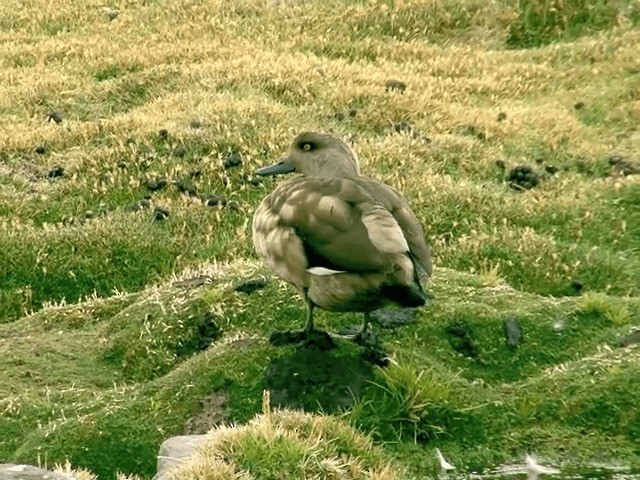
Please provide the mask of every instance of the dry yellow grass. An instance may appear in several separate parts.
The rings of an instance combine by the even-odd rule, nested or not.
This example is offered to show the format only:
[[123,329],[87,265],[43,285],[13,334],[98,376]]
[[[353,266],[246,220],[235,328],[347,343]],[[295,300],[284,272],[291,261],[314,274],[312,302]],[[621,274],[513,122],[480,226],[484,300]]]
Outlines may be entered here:
[[[119,0],[111,4],[81,0],[2,0],[0,8],[0,324],[18,348],[7,361],[19,372],[6,381],[6,410],[0,422],[15,435],[0,446],[0,455],[30,457],[46,438],[61,458],[71,437],[75,456],[98,473],[116,471],[111,458],[97,458],[79,448],[95,432],[107,432],[97,441],[111,455],[120,455],[111,438],[121,438],[118,412],[127,416],[126,440],[135,445],[144,431],[144,460],[126,457],[127,471],[150,472],[159,436],[178,430],[178,423],[198,401],[182,383],[185,377],[206,396],[210,374],[256,382],[248,387],[233,386],[241,418],[253,417],[252,402],[240,397],[258,388],[258,357],[269,348],[261,344],[239,358],[231,347],[224,350],[223,366],[205,363],[214,353],[194,355],[191,365],[176,353],[192,325],[184,322],[191,310],[219,314],[233,335],[263,339],[268,329],[298,324],[300,312],[280,285],[263,296],[269,308],[260,308],[259,300],[228,297],[227,287],[181,295],[165,284],[176,271],[198,272],[207,261],[233,264],[243,275],[257,273],[248,227],[255,205],[274,185],[247,183],[257,167],[275,161],[301,129],[333,130],[352,141],[365,173],[400,187],[423,223],[437,263],[432,286],[439,299],[414,330],[394,341],[414,373],[423,371],[414,352],[426,352],[487,382],[527,382],[539,367],[578,360],[584,351],[638,324],[640,228],[638,158],[640,111],[638,0],[606,2],[617,13],[603,26],[568,35],[554,30],[571,27],[570,9],[581,2],[552,2],[564,15],[560,23],[541,26],[539,48],[513,49],[514,26],[522,26],[524,2],[477,0]],[[490,411],[517,430],[516,447],[530,445],[530,410],[549,420],[554,435],[580,439],[570,452],[582,452],[582,428],[591,428],[604,417],[587,408],[593,399],[622,410],[633,390],[637,366],[624,364],[620,391],[590,390],[586,372],[575,376],[585,414],[572,425],[557,417],[556,397],[548,398],[542,380],[530,400],[513,399],[513,410]],[[471,365],[452,353],[442,331],[451,319],[463,319],[476,328],[495,368]],[[520,314],[533,341],[524,344],[516,359],[493,347],[502,333],[493,327],[507,314]],[[541,175],[537,187],[521,192],[508,187],[509,169],[523,164]],[[173,182],[190,182],[201,195],[224,194],[231,206],[208,208],[201,198],[179,192]],[[621,415],[618,425],[603,427],[588,448],[617,435],[635,435],[632,419]],[[34,341],[63,365],[46,379],[34,374],[46,360],[28,355]],[[477,439],[475,452],[457,452],[483,462],[506,456],[506,450],[491,452]],[[551,314],[576,317],[567,336],[550,331]],[[231,150],[243,154],[241,167],[225,170],[221,164]],[[572,283],[592,292],[581,300],[539,298],[578,294]],[[407,84],[405,93],[385,91],[385,83],[393,78]],[[362,424],[394,430],[373,412]],[[148,179],[166,178],[168,187],[151,193]],[[52,398],[42,393],[39,382],[61,388]],[[145,334],[149,312],[157,317],[155,334]],[[156,205],[169,209],[167,220],[153,220]],[[393,395],[385,400],[391,413],[403,398]],[[159,374],[170,394],[154,393]],[[155,302],[151,285],[161,285],[164,298]],[[194,404],[177,408],[175,391]],[[48,178],[55,166],[65,169],[61,178]],[[56,417],[56,401],[72,409]],[[340,462],[326,459],[324,467],[342,470]],[[147,422],[147,410],[159,406],[152,423]],[[144,195],[151,195],[150,208],[139,208]],[[444,413],[432,430],[448,425]],[[501,426],[486,427],[502,440]],[[549,2],[533,0],[533,11]],[[47,118],[56,111],[61,124]],[[631,452],[628,438],[621,451]]]

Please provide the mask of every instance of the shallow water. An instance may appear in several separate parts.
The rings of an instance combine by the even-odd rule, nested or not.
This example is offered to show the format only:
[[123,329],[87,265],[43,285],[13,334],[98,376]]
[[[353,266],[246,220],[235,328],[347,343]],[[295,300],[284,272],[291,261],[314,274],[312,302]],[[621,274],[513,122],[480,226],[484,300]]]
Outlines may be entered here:
[[612,480],[640,480],[640,468],[618,467],[567,467],[559,468],[560,473],[551,475],[545,474],[541,474],[537,476],[528,474],[524,466],[518,465],[506,465],[495,470],[480,474],[475,473],[467,474],[455,474],[441,475],[440,479],[460,480],[465,479],[508,480],[577,480],[585,479]]

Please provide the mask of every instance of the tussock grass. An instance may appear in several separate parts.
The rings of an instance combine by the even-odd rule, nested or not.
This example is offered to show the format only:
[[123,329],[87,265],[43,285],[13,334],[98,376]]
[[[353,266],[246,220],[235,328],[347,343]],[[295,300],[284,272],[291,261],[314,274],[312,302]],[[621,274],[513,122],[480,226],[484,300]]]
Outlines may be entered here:
[[374,447],[370,439],[331,416],[314,415],[298,411],[279,410],[271,412],[267,399],[263,406],[263,413],[242,426],[235,427],[223,425],[211,430],[193,455],[185,464],[172,468],[167,477],[171,479],[197,479],[202,477],[217,479],[258,478],[332,478],[355,479],[398,479],[406,477],[401,469],[384,458],[380,450]]
[[[411,327],[383,333],[383,343],[397,363],[376,373],[373,384],[342,418],[376,439],[414,475],[437,471],[431,448],[440,444],[455,465],[477,469],[532,449],[557,458],[559,444],[573,457],[587,460],[605,447],[615,456],[636,459],[637,417],[629,399],[638,398],[636,349],[610,350],[605,347],[638,326],[640,204],[638,169],[640,63],[637,1],[354,1],[172,0],[113,4],[119,15],[110,21],[101,5],[80,1],[0,1],[0,332],[0,458],[33,461],[41,454],[112,479],[117,471],[152,476],[159,441],[181,430],[213,390],[229,392],[229,421],[243,424],[257,414],[268,363],[289,351],[268,346],[264,340],[272,330],[298,327],[305,313],[286,287],[274,281],[250,296],[233,292],[233,283],[265,272],[256,264],[248,230],[253,209],[275,182],[250,183],[255,168],[277,160],[300,129],[334,130],[352,141],[366,173],[402,189],[424,224],[437,266],[432,284],[437,299]],[[477,348],[477,360],[455,352],[446,330],[452,321],[467,324]],[[529,165],[540,178],[536,188],[519,192],[506,182],[510,168]],[[222,339],[200,352],[198,327],[207,314],[221,327]],[[503,320],[517,317],[524,331],[523,343],[513,351],[503,341]],[[354,316],[318,314],[320,324],[335,329],[353,322]],[[186,278],[207,274],[212,282],[195,287],[173,286],[177,271]],[[227,207],[208,207],[193,193],[225,196]],[[231,152],[242,154],[242,165],[226,170],[222,163]],[[391,78],[407,83],[405,93],[384,90]],[[281,444],[286,453],[306,452],[296,441]],[[153,218],[156,206],[170,212],[163,221]],[[252,464],[269,466],[267,449]],[[164,179],[167,186],[152,192],[148,184]],[[301,424],[317,418],[301,416]]]

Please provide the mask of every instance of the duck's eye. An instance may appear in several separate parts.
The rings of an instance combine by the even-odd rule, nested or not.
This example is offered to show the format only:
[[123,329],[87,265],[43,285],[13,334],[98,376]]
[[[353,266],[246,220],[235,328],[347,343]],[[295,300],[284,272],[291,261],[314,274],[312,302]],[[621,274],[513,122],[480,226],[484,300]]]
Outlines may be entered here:
[[302,145],[302,149],[305,151],[311,151],[313,147],[312,144],[307,142]]

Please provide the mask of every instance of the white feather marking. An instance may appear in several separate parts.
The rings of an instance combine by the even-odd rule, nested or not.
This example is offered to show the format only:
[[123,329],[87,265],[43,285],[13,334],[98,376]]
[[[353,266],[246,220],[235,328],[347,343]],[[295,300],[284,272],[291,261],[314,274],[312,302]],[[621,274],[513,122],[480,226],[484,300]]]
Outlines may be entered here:
[[313,267],[307,270],[311,274],[315,275],[322,276],[329,276],[342,273],[346,273],[343,271],[338,271],[323,267]]

